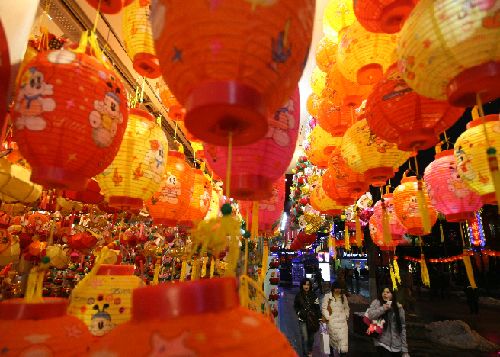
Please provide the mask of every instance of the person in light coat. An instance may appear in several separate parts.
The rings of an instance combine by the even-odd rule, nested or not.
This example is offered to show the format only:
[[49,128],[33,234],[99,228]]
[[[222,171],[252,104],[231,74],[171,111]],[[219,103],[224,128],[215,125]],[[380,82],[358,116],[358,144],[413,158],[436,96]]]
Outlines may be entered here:
[[325,294],[322,304],[322,314],[325,320],[327,320],[331,348],[338,351],[341,356],[346,356],[348,351],[348,330],[349,308],[347,299],[340,286],[339,282],[336,281],[332,284],[330,293]]

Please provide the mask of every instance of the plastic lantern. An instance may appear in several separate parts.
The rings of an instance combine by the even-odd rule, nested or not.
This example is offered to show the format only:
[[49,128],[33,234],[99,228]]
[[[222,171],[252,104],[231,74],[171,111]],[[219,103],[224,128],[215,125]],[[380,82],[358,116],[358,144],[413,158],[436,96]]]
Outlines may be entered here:
[[40,302],[27,302],[23,299],[12,299],[3,301],[0,305],[0,333],[2,337],[2,349],[13,356],[67,356],[76,355],[83,356],[92,342],[92,337],[83,323],[76,318],[65,313],[69,302],[65,299],[55,298],[45,298]]
[[[230,191],[232,197],[242,200],[252,200],[256,201],[270,198],[272,193],[272,184],[285,173],[293,156],[297,139],[300,119],[300,103],[298,89],[293,97],[281,108],[269,119],[270,127],[266,137],[253,144],[232,148],[231,182]],[[226,147],[204,144],[206,161],[209,167],[220,177],[226,177],[228,148]]]
[[318,211],[324,214],[335,215],[340,214],[344,206],[336,202],[327,195],[323,188],[323,183],[321,178],[315,187],[312,191],[310,197],[310,203],[313,208]]
[[395,144],[389,143],[381,139],[371,132],[366,119],[362,119],[349,128],[344,135],[341,148],[342,156],[351,169],[357,172],[364,173],[366,181],[375,186],[383,186],[387,180],[394,176],[394,172],[409,158],[410,153],[398,150]]
[[[42,191],[42,187],[31,182],[30,179],[30,171],[22,166],[15,164],[11,164],[6,158],[0,158],[0,193],[8,197],[13,200],[25,203],[31,203],[36,201],[40,196]],[[10,200],[3,197],[2,200],[6,201]]]
[[494,1],[483,1],[473,5],[467,0],[420,0],[407,20],[400,33],[398,53],[400,67],[407,84],[421,95],[440,100],[448,100],[452,105],[465,107],[476,103],[476,94],[480,94],[484,103],[500,96],[500,47],[497,42],[500,37],[500,26],[498,26],[498,4]]
[[312,72],[311,74],[310,85],[312,90],[315,95],[321,96],[326,85],[326,73],[321,70],[317,67],[315,67]]
[[382,80],[375,85],[372,92],[368,98],[365,109],[367,121],[372,131],[378,136],[384,140],[398,144],[398,148],[405,151],[420,150],[429,148],[439,143],[439,135],[453,125],[462,114],[463,109],[450,106],[446,101],[440,101],[420,96],[411,89],[402,78],[397,66],[393,65],[387,71]]
[[167,165],[165,170],[166,174],[161,184],[158,192],[156,192],[150,200],[146,202],[147,209],[155,224],[175,225],[181,219],[183,214],[189,206],[193,190],[194,178],[192,168],[186,163],[184,154],[176,151],[168,151]]
[[[136,289],[133,293],[132,321],[118,327],[109,334],[101,339],[91,348],[89,356],[96,357],[105,354],[143,356],[158,356],[166,353],[172,356],[235,356],[243,352],[250,355],[263,355],[296,356],[295,352],[286,339],[269,319],[246,308],[240,306],[236,280],[232,278],[216,278],[171,284],[163,284]],[[128,343],[132,337],[137,343]]]
[[316,117],[318,116],[319,106],[322,98],[314,93],[311,93],[308,98],[306,103],[306,107],[308,112],[311,116]]
[[129,120],[123,140],[117,155],[113,161],[104,172],[96,177],[99,184],[111,207],[130,208],[142,208],[144,200],[148,200],[159,187],[165,171],[166,160],[165,152],[168,148],[168,143],[165,134],[152,115],[141,109],[129,109]]
[[386,33],[391,34],[399,32],[402,26],[419,0],[354,0],[354,12],[358,21],[368,31],[376,33]]
[[315,56],[316,60],[316,64],[321,71],[328,73],[333,65],[334,65],[336,61],[337,51],[337,43],[332,37],[328,36],[322,37],[317,46]]
[[365,175],[352,170],[346,163],[341,154],[340,147],[336,147],[331,153],[328,164],[328,170],[331,175],[331,179],[335,182],[337,187],[346,186],[353,197],[358,197],[365,193],[369,185],[365,180]]
[[191,226],[195,223],[203,219],[206,215],[210,206],[212,189],[209,179],[205,175],[203,171],[199,169],[193,169],[192,172],[194,177],[193,184],[193,190],[189,205],[186,211],[182,213],[181,224]]
[[[406,232],[406,230],[394,212],[394,203],[392,194],[383,194],[383,200],[377,201],[373,208],[373,213],[369,221],[370,233],[371,237],[375,244],[383,250],[391,250],[403,241],[402,237]],[[384,214],[387,218],[387,233],[391,237],[384,238]]]
[[128,54],[132,60],[134,69],[142,76],[149,78],[158,78],[161,74],[158,59],[155,52],[150,22],[150,0],[134,0],[131,4],[124,9],[122,18],[124,45]]
[[322,127],[317,124],[308,136],[309,146],[305,151],[307,157],[312,163],[318,167],[323,168],[327,167],[329,157],[333,150],[341,144],[342,138],[333,136],[322,128]]
[[326,82],[327,93],[332,93],[331,98],[333,98],[335,103],[345,106],[358,108],[370,93],[372,89],[372,85],[362,85],[346,79],[339,70],[337,65],[334,65],[327,75]]
[[79,190],[84,188],[88,179],[100,173],[111,163],[119,148],[127,122],[127,104],[123,86],[113,71],[108,69],[95,57],[78,52],[65,50],[41,52],[29,63],[21,74],[21,84],[17,89],[13,116],[14,136],[22,155],[28,162],[32,169],[31,180],[47,187]]
[[342,33],[338,47],[337,64],[341,73],[349,80],[361,84],[373,84],[380,80],[388,67],[394,63],[396,59],[395,54],[397,35],[371,33],[366,31],[357,21]]
[[352,1],[338,0],[329,0],[325,8],[324,13],[324,22],[333,30],[338,33],[339,33],[344,29],[352,24],[355,20],[355,16]]
[[120,12],[124,6],[128,5],[132,2],[129,0],[87,0],[87,3],[100,12],[104,14],[116,14]]
[[[244,145],[252,143],[264,137],[268,128],[267,120],[293,93],[301,76],[311,41],[315,3],[308,0],[272,1],[259,2],[242,0],[228,2],[199,0],[186,2],[182,0],[160,0],[153,3],[151,19],[155,44],[163,75],[174,95],[186,109],[186,127],[192,134],[206,142],[216,145],[229,145],[228,134],[231,133],[233,145]],[[259,36],[250,36],[254,29],[259,29]]]
[[317,119],[319,126],[325,130],[328,133],[334,136],[342,136],[349,127],[358,119],[353,107],[347,107],[338,105],[333,101],[323,98],[320,103]]
[[[427,190],[425,182],[419,183],[414,176],[408,177],[404,176],[399,186],[393,192],[395,213],[409,234],[414,235],[422,235],[430,233],[430,229],[437,219],[437,212],[431,203]],[[428,230],[426,230],[426,214],[427,216],[429,225]],[[423,186],[419,189],[420,184]]]
[[465,183],[460,177],[457,171],[457,164],[453,150],[447,150],[436,154],[435,160],[428,165],[425,170],[424,178],[432,205],[440,212],[445,214],[446,220],[452,222],[460,222],[474,217],[474,212],[481,208],[483,203],[480,196],[469,189]]
[[[454,148],[457,161],[457,170],[460,177],[471,189],[479,194],[482,198],[483,203],[488,204],[496,204],[495,187],[489,165],[487,151],[488,147],[492,147],[497,148],[496,153],[497,160],[500,160],[500,155],[499,151],[500,145],[500,122],[499,115],[495,114],[476,119],[471,122],[467,125],[467,130],[460,135],[455,144]],[[486,130],[488,135],[488,143],[485,137],[484,130]]]

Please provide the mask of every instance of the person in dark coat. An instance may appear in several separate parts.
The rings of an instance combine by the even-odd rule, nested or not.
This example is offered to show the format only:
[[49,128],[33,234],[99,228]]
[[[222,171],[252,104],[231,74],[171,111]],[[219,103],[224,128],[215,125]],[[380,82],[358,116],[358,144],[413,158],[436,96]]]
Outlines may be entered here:
[[308,279],[302,279],[299,293],[295,296],[294,305],[294,309],[297,314],[302,341],[302,349],[304,356],[312,356],[312,349],[314,341],[314,335],[317,331],[319,327],[319,320],[321,316],[319,302],[319,300],[312,289],[312,282]]

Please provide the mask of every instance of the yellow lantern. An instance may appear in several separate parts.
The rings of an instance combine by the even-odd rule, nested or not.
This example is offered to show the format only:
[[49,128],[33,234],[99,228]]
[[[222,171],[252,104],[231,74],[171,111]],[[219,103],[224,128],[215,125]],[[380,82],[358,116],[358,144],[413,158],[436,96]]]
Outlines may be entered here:
[[318,167],[322,168],[327,167],[329,157],[332,152],[334,148],[340,146],[342,139],[341,137],[335,137],[326,131],[320,126],[316,125],[309,135],[308,139],[309,143],[309,146],[306,150],[306,155],[311,162]]
[[480,93],[484,102],[500,97],[500,9],[498,1],[440,0],[420,0],[403,26],[398,43],[398,53],[399,63],[405,82],[418,93],[424,96],[441,100],[447,99],[453,105],[463,107],[474,104],[476,100],[476,93]]
[[390,143],[383,140],[372,133],[367,123],[366,119],[362,119],[349,128],[344,135],[341,147],[341,152],[343,157],[352,170],[365,174],[365,180],[375,186],[383,186],[387,180],[393,177],[395,171],[401,165],[410,157],[410,153],[398,149],[396,144]]
[[311,193],[310,198],[310,203],[313,208],[318,211],[324,214],[334,215],[342,213],[343,206],[339,204],[329,197],[324,190],[322,186],[322,178],[319,178],[316,186]]
[[157,124],[154,117],[146,111],[137,109],[129,109],[129,119],[122,143],[116,157],[108,168],[101,174],[96,177],[102,192],[112,207],[127,208],[143,208],[143,201],[148,200],[159,187],[165,171],[166,157],[165,152],[168,148],[168,143],[164,132]]
[[153,79],[159,77],[161,73],[158,59],[156,55],[154,45],[149,17],[150,17],[150,0],[133,0],[130,5],[124,8],[122,21],[123,25],[123,30],[124,44],[127,52],[132,60],[134,69],[142,76]]
[[346,79],[361,84],[374,84],[381,79],[387,68],[396,61],[396,49],[397,35],[368,32],[360,23],[356,21],[341,34],[338,50],[337,59],[337,64],[339,69]]
[[322,71],[317,67],[315,67],[312,72],[311,75],[310,83],[312,91],[313,91],[316,95],[321,96],[326,84],[326,73]]
[[337,42],[330,36],[324,36],[319,42],[315,52],[316,63],[319,69],[327,73],[335,63],[337,55]]
[[[494,115],[489,115],[474,120],[467,125],[467,130],[460,135],[455,144],[454,149],[457,162],[457,171],[461,179],[473,190],[482,196],[483,203],[488,204],[496,204],[494,179],[490,168],[487,150],[490,147],[497,148],[496,153],[496,159],[500,160],[499,150],[500,146],[500,123],[499,114]],[[485,129],[487,134],[487,140],[485,137]],[[495,155],[493,154],[493,160]]]
[[317,117],[319,108],[321,101],[321,97],[315,94],[316,93],[311,93],[308,98],[306,103],[306,107],[309,114],[314,117]]
[[184,214],[182,215],[181,224],[191,226],[195,223],[203,219],[206,215],[210,206],[212,189],[209,180],[205,175],[203,171],[199,169],[193,169],[194,182],[193,186],[193,190],[189,205]]
[[207,213],[205,217],[205,220],[209,220],[218,217],[220,213],[220,209],[221,203],[222,191],[221,189],[218,185],[214,184],[212,186],[211,198],[210,201],[210,205]]
[[42,187],[31,182],[30,179],[31,172],[27,169],[19,165],[10,163],[6,158],[0,158],[0,195],[2,195],[2,200],[7,201],[17,201],[25,203],[30,203],[35,201],[41,196]]
[[353,6],[353,1],[349,0],[329,0],[325,8],[324,13],[324,23],[333,30],[338,33],[339,33],[345,28],[351,25],[355,20],[355,16]]

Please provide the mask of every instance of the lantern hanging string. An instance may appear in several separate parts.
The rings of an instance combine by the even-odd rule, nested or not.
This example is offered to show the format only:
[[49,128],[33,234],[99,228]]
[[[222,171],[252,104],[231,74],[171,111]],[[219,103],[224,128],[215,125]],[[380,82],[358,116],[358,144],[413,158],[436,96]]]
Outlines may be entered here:
[[448,150],[450,146],[450,142],[448,137],[446,133],[446,131],[443,132],[446,146],[446,150]]
[[232,162],[232,132],[230,131],[228,135],[228,153],[227,157],[226,178],[226,197],[228,201],[230,197],[231,174]]
[[96,12],[96,16],[95,17],[93,26],[92,31],[93,32],[95,32],[97,28],[97,24],[100,16],[100,12],[101,4],[102,0],[99,0],[98,5]]

